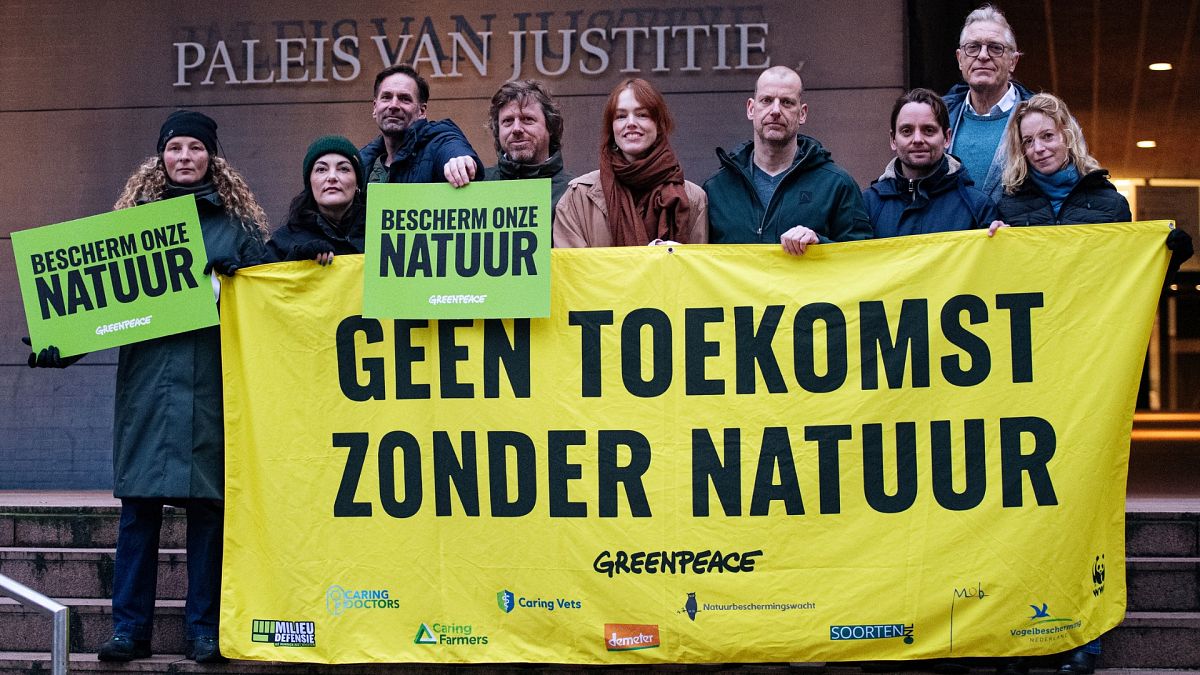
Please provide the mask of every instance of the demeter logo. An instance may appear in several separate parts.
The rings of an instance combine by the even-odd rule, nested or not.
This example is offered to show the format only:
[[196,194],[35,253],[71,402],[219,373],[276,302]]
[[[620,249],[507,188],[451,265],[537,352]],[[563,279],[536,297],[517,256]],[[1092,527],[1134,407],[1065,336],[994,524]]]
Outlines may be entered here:
[[660,647],[659,625],[605,624],[604,634],[607,651],[626,651]]
[[275,646],[294,647],[315,647],[315,623],[310,621],[252,620],[252,642],[271,644]]

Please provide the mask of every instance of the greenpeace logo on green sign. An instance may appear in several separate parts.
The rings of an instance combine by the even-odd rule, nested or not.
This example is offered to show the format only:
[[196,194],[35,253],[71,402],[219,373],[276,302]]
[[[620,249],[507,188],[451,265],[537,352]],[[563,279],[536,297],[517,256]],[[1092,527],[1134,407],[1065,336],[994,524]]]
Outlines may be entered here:
[[429,296],[428,303],[432,305],[447,304],[484,304],[487,300],[487,294],[477,295],[466,294],[466,295],[459,294],[457,295],[433,295]]

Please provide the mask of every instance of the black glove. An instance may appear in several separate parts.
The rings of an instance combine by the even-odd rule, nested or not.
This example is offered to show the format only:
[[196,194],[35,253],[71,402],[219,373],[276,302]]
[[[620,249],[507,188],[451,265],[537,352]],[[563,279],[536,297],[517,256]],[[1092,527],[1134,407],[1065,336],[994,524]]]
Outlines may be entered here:
[[236,258],[230,257],[217,257],[209,260],[205,266],[203,272],[206,275],[215,270],[219,274],[225,276],[233,276],[240,267],[239,262]]
[[1168,266],[1165,283],[1169,284],[1173,282],[1176,274],[1183,263],[1193,256],[1194,251],[1192,239],[1188,233],[1177,227],[1171,230],[1166,239],[1166,246],[1171,252],[1171,257]]
[[293,247],[291,258],[293,260],[310,260],[314,259],[321,254],[331,254],[335,253],[334,246],[328,241],[321,239],[314,239]]
[[[70,357],[61,357],[59,350],[56,346],[48,346],[36,354],[32,353],[29,355],[27,363],[30,368],[55,368],[60,369],[68,367],[80,359],[82,355]],[[22,337],[21,340],[27,346],[31,345],[30,337]]]

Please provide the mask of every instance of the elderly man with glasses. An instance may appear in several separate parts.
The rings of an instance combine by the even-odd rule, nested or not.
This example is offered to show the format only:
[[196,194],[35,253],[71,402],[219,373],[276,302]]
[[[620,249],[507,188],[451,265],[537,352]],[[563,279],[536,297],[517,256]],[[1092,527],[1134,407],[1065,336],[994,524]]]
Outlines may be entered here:
[[949,112],[953,140],[948,150],[961,160],[977,187],[994,201],[999,199],[1003,167],[1003,139],[1009,116],[1017,103],[1031,97],[1033,93],[1011,78],[1021,54],[1017,48],[1014,34],[1003,13],[989,5],[985,5],[967,15],[962,29],[956,56],[964,82],[956,85],[943,97]]

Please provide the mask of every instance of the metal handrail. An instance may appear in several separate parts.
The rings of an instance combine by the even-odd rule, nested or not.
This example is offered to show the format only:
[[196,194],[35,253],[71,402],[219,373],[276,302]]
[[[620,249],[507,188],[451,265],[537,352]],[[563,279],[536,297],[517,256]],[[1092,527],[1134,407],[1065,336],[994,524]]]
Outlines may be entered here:
[[69,650],[69,608],[42,594],[0,573],[0,593],[13,598],[23,605],[32,607],[52,616],[53,624],[51,663],[53,675],[64,675],[68,674]]

